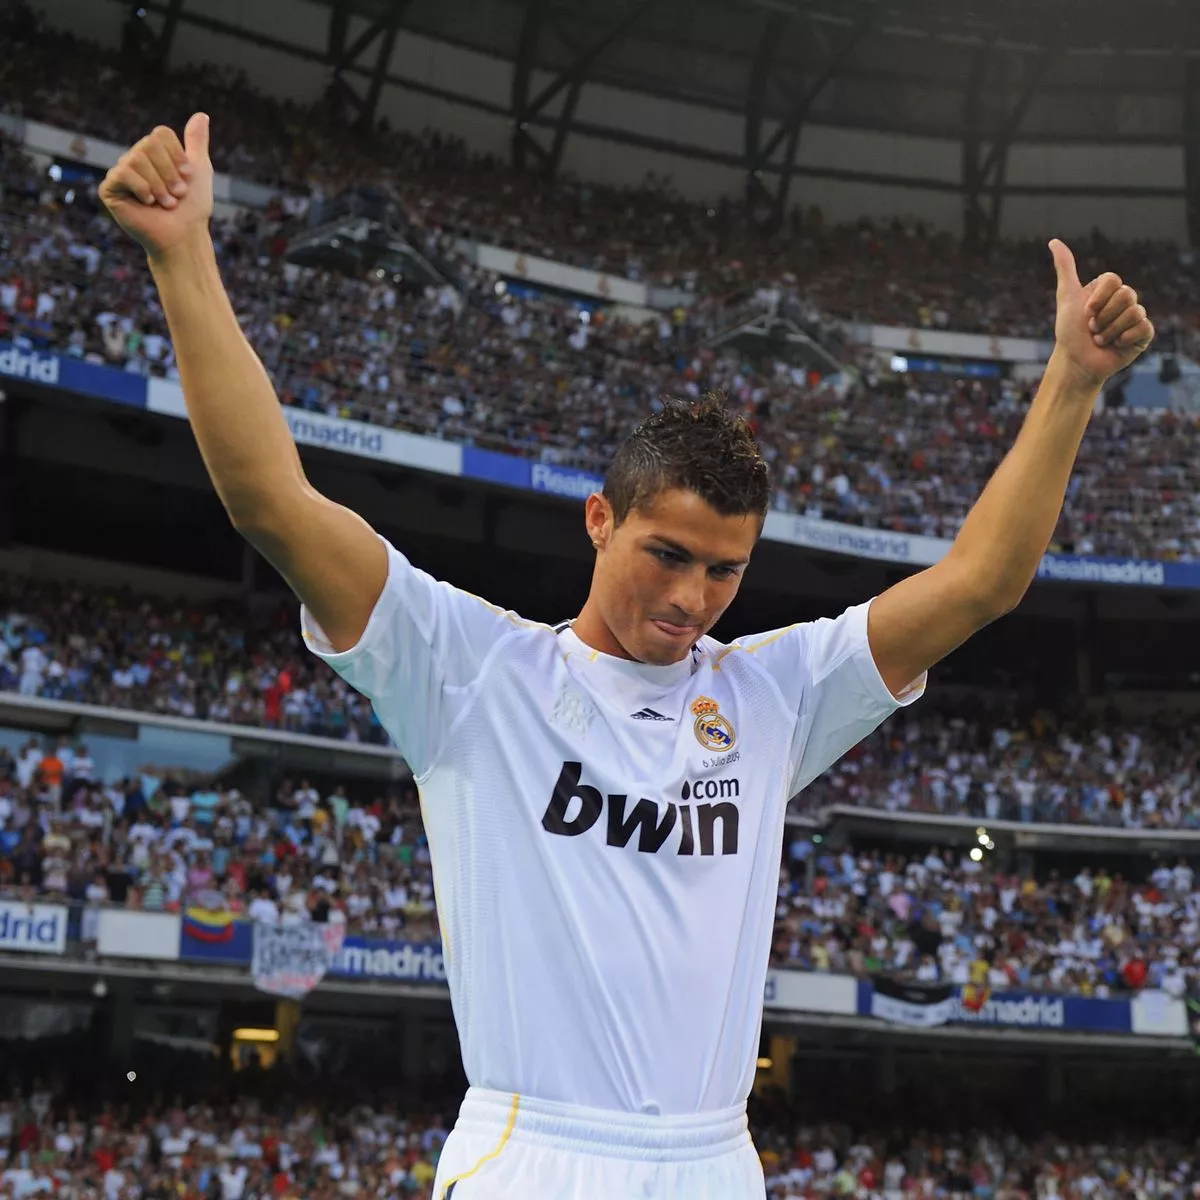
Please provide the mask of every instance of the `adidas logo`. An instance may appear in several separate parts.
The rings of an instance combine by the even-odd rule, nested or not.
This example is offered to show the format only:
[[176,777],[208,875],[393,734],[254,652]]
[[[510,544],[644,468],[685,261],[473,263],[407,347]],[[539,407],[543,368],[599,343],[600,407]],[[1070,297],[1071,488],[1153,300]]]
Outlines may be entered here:
[[631,715],[632,719],[666,722],[673,721],[674,718],[664,715],[652,709],[647,707]]

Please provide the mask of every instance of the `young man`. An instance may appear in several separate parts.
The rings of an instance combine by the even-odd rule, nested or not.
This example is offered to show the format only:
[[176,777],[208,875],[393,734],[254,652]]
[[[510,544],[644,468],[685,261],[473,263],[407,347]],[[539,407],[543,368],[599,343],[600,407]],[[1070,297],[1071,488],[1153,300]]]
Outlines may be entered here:
[[214,484],[235,526],[276,565],[300,597],[305,641],[370,700],[419,780],[451,991],[470,1090],[441,1158],[435,1196],[457,1200],[747,1200],[764,1195],[763,1176],[746,1128],[745,1102],[753,1080],[787,800],[898,707],[921,694],[926,669],[1021,599],[1050,540],[1078,446],[1103,381],[1148,346],[1154,332],[1131,290],[1110,274],[1081,287],[1067,247],[1051,243],[1058,276],[1057,346],[1019,439],[970,514],[946,559],[834,619],[793,626],[723,646],[705,635],[736,595],[769,503],[766,468],[747,429],[718,402],[669,403],[627,440],[584,518],[597,555],[592,589],[577,619],[555,628],[525,621],[419,572],[354,514],[316,493],[307,481],[270,384],[224,294],[207,229],[212,204],[207,117],[189,121],[184,144],[161,126],[125,155],[101,188],[111,213],[146,249],[171,328],[191,421]]

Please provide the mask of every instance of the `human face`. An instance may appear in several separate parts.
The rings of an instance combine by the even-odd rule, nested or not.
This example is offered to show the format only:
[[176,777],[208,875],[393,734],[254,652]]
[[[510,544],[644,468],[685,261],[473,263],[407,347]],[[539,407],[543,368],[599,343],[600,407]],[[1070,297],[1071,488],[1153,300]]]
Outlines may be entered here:
[[709,631],[734,599],[761,528],[758,514],[721,515],[694,492],[672,488],[659,494],[645,510],[633,510],[618,527],[608,501],[599,493],[587,501],[586,522],[589,535],[598,551],[591,592],[574,628],[580,639],[604,653],[662,666],[685,658],[699,638]]

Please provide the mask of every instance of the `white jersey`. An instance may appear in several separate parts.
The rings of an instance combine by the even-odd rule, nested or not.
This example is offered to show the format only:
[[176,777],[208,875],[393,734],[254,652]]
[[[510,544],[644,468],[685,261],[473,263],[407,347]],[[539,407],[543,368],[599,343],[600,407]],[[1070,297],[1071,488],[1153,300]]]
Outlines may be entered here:
[[335,654],[309,613],[301,611],[305,643],[367,697],[415,774],[430,848],[448,981],[468,1080],[474,1087],[597,1108],[658,1115],[705,1113],[744,1104],[754,1078],[788,800],[898,707],[874,664],[867,642],[867,603],[841,615],[724,645],[705,637],[685,661],[660,667],[605,656],[586,645],[567,628],[528,622],[418,571],[390,545],[388,581],[358,645]]

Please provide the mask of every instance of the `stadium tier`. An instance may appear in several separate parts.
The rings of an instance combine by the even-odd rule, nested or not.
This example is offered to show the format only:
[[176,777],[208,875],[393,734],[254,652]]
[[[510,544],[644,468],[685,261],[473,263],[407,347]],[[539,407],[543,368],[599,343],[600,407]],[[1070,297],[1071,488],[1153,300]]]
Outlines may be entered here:
[[[678,255],[695,255],[679,306],[638,318],[551,294],[522,295],[463,256],[461,236],[505,246],[515,217],[530,219],[524,188],[499,189],[510,209],[459,226],[453,218],[485,180],[496,195],[491,168],[465,160],[460,147],[406,145],[412,158],[387,179],[364,160],[338,177],[367,179],[400,202],[468,289],[402,287],[382,269],[363,279],[287,265],[284,254],[304,206],[280,204],[230,220],[216,242],[224,276],[243,325],[288,406],[602,473],[617,443],[661,393],[724,389],[751,420],[775,469],[774,508],[812,518],[924,537],[949,539],[1014,437],[1032,392],[1019,378],[894,377],[837,322],[1046,338],[1051,333],[1048,264],[1043,247],[1007,247],[987,273],[920,229],[868,225],[797,240],[797,262],[775,246],[759,260],[733,239],[717,248],[690,236],[692,223],[668,221],[626,199],[651,246],[678,238]],[[8,142],[0,165],[6,184],[0,243],[7,278],[0,288],[0,340],[144,375],[177,378],[168,332],[137,252],[99,212],[88,181],[53,184]],[[1195,425],[1192,417],[1134,408],[1099,413],[1083,447],[1052,549],[1079,555],[1169,561],[1199,557]],[[724,350],[719,342],[757,308],[754,297],[820,336],[853,366],[857,383],[819,381],[800,366]],[[1100,239],[1093,249],[1106,265],[1153,277],[1164,336],[1186,344],[1196,325],[1192,259],[1167,245],[1113,246]],[[62,119],[63,106],[27,98],[20,112]],[[631,271],[616,232],[608,270]],[[579,243],[567,230],[558,244],[536,248],[563,263],[562,246]],[[710,279],[703,273],[724,259],[731,266]],[[590,237],[608,226],[585,217]],[[464,171],[438,169],[442,155]],[[984,313],[1025,313],[1024,321]]]

